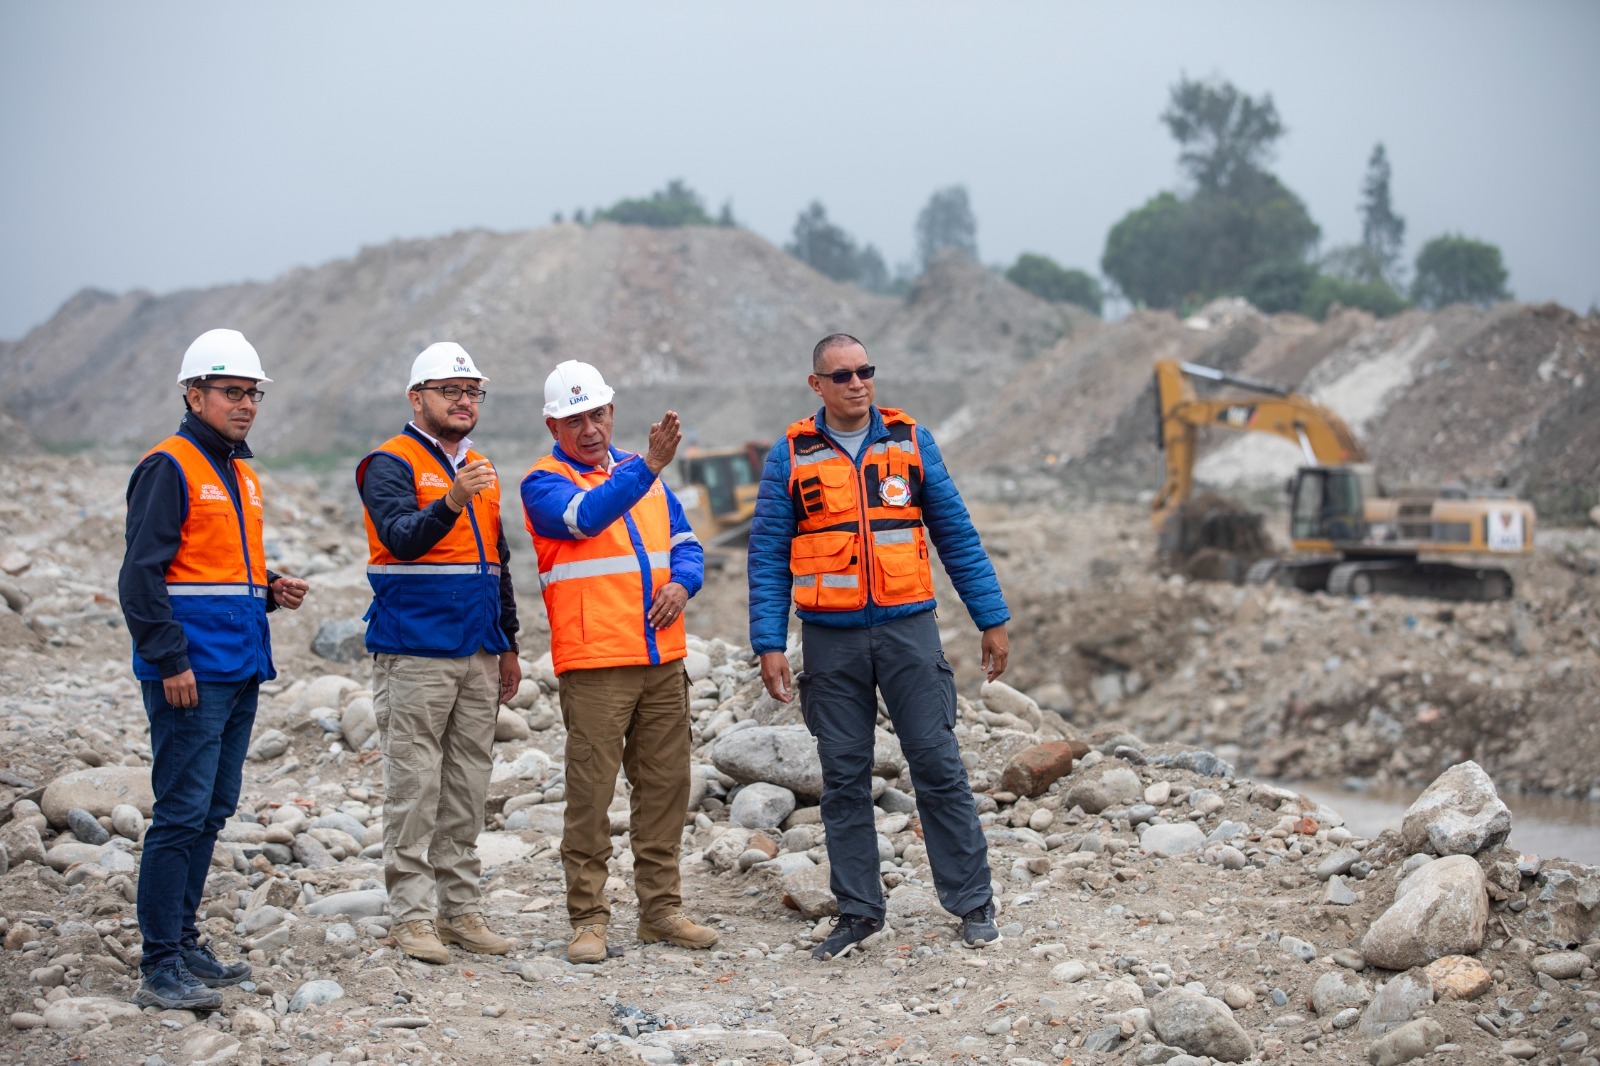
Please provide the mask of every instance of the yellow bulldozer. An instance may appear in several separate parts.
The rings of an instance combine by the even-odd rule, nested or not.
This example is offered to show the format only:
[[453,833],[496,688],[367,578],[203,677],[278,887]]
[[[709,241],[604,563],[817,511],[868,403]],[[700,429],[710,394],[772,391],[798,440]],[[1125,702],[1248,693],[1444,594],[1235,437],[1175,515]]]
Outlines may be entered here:
[[715,449],[690,448],[671,468],[680,480],[673,487],[697,536],[707,551],[708,562],[719,563],[718,549],[730,548],[747,542],[750,521],[753,514],[765,458],[771,441],[751,441],[741,446]]
[[[1247,582],[1278,584],[1339,595],[1366,595],[1377,592],[1484,601],[1511,598],[1515,583],[1501,561],[1532,552],[1535,515],[1532,505],[1501,490],[1470,492],[1459,488],[1387,490],[1354,434],[1337,414],[1282,386],[1190,363],[1158,359],[1154,367],[1159,420],[1159,443],[1165,457],[1165,481],[1152,504],[1154,524],[1167,542],[1186,533],[1173,527],[1196,519],[1183,511],[1193,492],[1193,476],[1199,432],[1206,427],[1274,435],[1300,446],[1306,461],[1289,484],[1291,555],[1257,560],[1246,573]],[[1198,395],[1196,380],[1242,391]]]

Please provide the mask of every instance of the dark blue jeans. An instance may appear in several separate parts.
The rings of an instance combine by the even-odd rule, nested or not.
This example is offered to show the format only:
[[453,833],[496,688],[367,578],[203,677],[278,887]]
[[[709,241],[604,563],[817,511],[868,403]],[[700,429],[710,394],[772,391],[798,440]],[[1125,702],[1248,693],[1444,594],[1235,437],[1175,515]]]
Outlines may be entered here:
[[954,672],[943,656],[934,612],[928,611],[869,628],[841,629],[802,623],[804,670],[796,680],[804,722],[817,741],[824,786],[820,804],[830,866],[830,885],[842,913],[882,919],[885,911],[871,792],[877,702],[875,688],[881,692],[910,772],[934,883],[942,907],[960,916],[988,901],[992,890],[986,843],[953,729],[957,714]]
[[180,710],[167,702],[161,681],[141,682],[154,756],[152,782],[155,799],[152,820],[144,838],[138,886],[137,915],[143,939],[142,971],[147,973],[181,953],[183,942],[197,937],[196,919],[218,832],[236,808],[241,790],[241,768],[246,754],[258,702],[259,681],[254,679],[231,682],[198,682],[198,707]]

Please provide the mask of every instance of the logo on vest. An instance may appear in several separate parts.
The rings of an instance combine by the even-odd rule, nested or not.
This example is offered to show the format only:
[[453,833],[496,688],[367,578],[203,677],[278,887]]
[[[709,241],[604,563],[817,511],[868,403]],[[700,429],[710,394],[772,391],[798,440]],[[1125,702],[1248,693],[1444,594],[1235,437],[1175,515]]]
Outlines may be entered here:
[[883,503],[888,506],[897,507],[905,506],[909,502],[910,494],[910,487],[905,477],[898,475],[889,475],[880,482],[879,492]]
[[423,487],[440,488],[448,489],[450,483],[436,473],[425,471],[418,478],[419,485]]
[[247,491],[249,503],[253,506],[258,508],[262,507],[262,501],[257,484],[252,480],[248,479],[244,479],[244,483]]
[[200,486],[199,499],[203,501],[230,501],[229,495],[222,486],[210,483],[204,483]]

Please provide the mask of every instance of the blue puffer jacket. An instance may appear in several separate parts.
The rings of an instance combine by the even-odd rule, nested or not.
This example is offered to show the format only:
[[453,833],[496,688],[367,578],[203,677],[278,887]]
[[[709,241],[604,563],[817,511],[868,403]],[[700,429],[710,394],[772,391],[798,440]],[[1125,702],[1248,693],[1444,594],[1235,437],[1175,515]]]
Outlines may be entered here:
[[[786,649],[788,618],[792,605],[792,577],[788,558],[797,520],[789,492],[789,444],[786,437],[776,442],[766,461],[751,527],[748,557],[751,646],[757,654]],[[915,432],[923,466],[922,511],[929,538],[975,624],[981,631],[1006,622],[1010,616],[995,572],[931,433],[919,423]],[[856,611],[797,611],[803,621],[836,628],[865,628],[936,608],[935,599],[885,608],[872,603]],[[889,435],[875,406],[862,452]],[[817,428],[827,435],[823,409],[816,414]]]

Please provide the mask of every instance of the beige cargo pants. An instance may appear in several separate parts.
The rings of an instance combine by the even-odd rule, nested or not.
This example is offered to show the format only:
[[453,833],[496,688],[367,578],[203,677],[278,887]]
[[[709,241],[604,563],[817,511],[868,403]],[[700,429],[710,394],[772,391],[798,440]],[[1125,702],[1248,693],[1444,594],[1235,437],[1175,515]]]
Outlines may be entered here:
[[559,677],[560,706],[568,733],[566,748],[566,805],[561,853],[567,884],[567,906],[573,926],[609,921],[610,909],[604,890],[612,850],[608,810],[613,798],[619,765],[631,787],[630,836],[640,920],[652,921],[682,909],[679,859],[689,791],[690,731],[687,679],[681,659],[656,666],[632,666],[569,670]]
[[498,658],[482,650],[466,658],[440,658],[383,654],[375,655],[374,707],[384,756],[383,854],[389,914],[396,922],[454,916],[479,910],[480,863],[474,845],[483,826],[499,692]]

